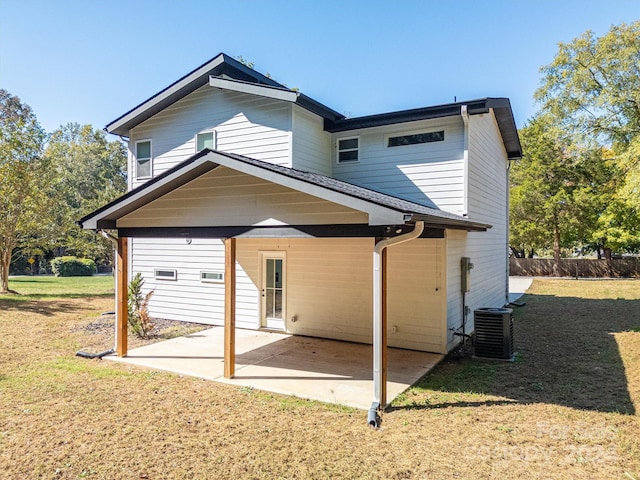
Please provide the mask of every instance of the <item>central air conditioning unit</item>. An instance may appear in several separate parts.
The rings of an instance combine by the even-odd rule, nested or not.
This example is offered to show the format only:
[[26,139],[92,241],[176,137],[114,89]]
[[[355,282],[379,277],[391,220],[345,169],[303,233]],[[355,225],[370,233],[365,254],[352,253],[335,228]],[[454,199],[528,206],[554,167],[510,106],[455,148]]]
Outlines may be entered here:
[[513,319],[513,310],[508,308],[481,308],[474,311],[475,335],[475,356],[481,358],[487,358],[509,360],[513,360],[514,354]]

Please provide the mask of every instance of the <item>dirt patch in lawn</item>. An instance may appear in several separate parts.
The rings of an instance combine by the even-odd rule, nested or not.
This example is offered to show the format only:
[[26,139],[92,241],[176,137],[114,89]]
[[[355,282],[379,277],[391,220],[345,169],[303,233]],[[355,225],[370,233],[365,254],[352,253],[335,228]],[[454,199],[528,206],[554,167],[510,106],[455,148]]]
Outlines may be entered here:
[[581,478],[640,480],[640,331],[640,282],[606,282],[536,281],[516,317],[516,348],[519,354],[515,363],[477,363],[467,358],[447,360],[400,398],[382,418],[382,428],[374,431],[366,426],[366,412],[164,373],[142,370],[125,364],[74,357],[76,350],[102,351],[113,346],[113,325],[100,314],[112,308],[113,301],[105,298],[45,299],[10,308],[0,302],[0,477],[39,479],[163,479],[350,478],[412,479]]
[[[97,348],[102,348],[103,351],[113,347],[115,336],[115,316],[113,311],[107,311],[102,313],[96,318],[73,327],[72,331],[80,334],[86,338],[87,344],[81,349],[84,351],[93,351]],[[145,338],[130,334],[128,338],[128,348],[131,349],[157,342],[191,334],[212,327],[209,325],[155,318],[152,321],[154,327]]]

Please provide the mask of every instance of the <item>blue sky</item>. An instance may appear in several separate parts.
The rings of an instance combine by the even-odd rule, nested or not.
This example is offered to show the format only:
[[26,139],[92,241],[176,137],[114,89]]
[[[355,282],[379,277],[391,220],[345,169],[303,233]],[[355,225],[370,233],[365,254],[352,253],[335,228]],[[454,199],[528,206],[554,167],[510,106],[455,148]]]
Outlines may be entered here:
[[640,20],[640,1],[636,0],[386,0],[287,0],[109,0],[0,0],[0,86],[29,104],[48,133],[66,122],[88,123],[100,128],[220,52],[253,61],[256,69],[351,117],[491,96],[510,97],[519,128],[536,112],[532,96],[540,81],[539,68],[553,60],[559,42],[568,42],[588,29],[602,36],[612,25]]

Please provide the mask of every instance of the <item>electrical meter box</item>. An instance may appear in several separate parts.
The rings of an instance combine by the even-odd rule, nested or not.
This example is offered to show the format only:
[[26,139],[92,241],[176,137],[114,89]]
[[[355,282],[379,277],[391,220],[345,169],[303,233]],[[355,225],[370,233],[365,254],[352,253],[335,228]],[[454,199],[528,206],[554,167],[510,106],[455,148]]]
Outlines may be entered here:
[[461,257],[461,292],[465,293],[470,291],[470,272],[473,267],[470,257]]

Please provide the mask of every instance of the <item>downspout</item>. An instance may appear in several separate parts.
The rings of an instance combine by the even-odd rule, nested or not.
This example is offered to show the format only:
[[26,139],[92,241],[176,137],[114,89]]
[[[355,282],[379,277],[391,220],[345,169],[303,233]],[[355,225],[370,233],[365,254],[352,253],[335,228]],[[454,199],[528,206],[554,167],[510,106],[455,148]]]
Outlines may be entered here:
[[374,427],[378,426],[377,418],[375,412],[381,408],[382,394],[382,350],[384,347],[382,344],[382,286],[383,282],[381,265],[382,263],[382,251],[388,247],[400,244],[418,238],[424,231],[424,221],[416,221],[414,228],[411,232],[394,237],[381,240],[375,244],[373,255],[373,363],[374,397],[373,402],[368,417],[368,424]]
[[506,233],[506,251],[505,253],[507,258],[506,265],[505,305],[509,305],[510,301],[509,300],[510,296],[509,293],[510,259],[509,253],[510,251],[510,178],[511,160],[507,158],[506,181],[506,223],[505,227]]
[[469,178],[469,117],[467,109],[467,105],[461,105],[461,115],[463,123],[463,159],[464,169],[463,214],[466,217],[468,213]]

